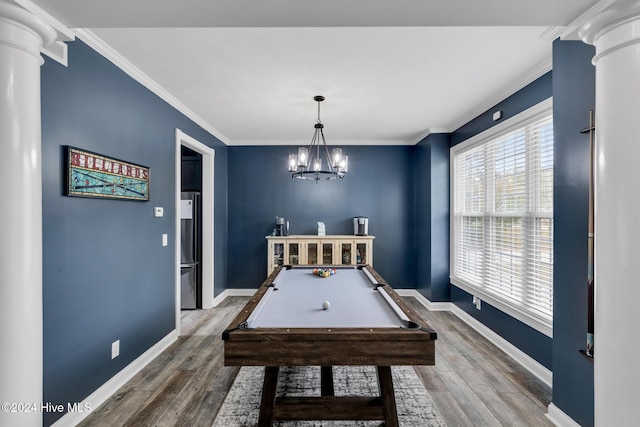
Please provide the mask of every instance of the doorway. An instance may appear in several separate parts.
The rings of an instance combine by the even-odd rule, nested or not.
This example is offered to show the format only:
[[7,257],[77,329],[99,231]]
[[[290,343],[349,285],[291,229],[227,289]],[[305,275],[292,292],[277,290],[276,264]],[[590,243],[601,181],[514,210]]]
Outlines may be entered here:
[[182,157],[183,147],[196,153],[201,159],[201,175],[202,179],[201,200],[202,223],[201,230],[201,282],[202,286],[201,293],[201,309],[208,309],[213,307],[214,289],[214,227],[213,223],[214,213],[214,166],[215,150],[201,143],[178,129],[176,129],[175,140],[175,168],[176,172],[175,189],[175,210],[176,214],[175,235],[175,272],[176,328],[180,335],[181,303],[181,287],[180,266],[181,262],[180,247],[180,218],[182,183]]

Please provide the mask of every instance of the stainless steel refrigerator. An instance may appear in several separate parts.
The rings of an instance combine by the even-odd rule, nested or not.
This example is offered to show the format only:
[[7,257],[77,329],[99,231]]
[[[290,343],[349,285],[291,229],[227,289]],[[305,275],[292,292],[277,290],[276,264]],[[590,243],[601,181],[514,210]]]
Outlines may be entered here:
[[180,211],[181,225],[181,309],[193,309],[201,307],[201,285],[200,260],[201,249],[200,238],[201,234],[200,229],[200,192],[181,192],[181,207]]

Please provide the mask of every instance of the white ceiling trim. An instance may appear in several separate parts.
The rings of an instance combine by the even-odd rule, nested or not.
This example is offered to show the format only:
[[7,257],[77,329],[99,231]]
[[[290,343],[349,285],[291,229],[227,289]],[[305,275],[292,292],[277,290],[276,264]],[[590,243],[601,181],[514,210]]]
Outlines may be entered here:
[[[389,37],[382,36],[380,47],[398,65],[413,48],[422,60],[409,62],[406,81],[398,82],[398,69],[368,60],[375,55],[362,55],[354,58],[350,67],[331,67],[315,74],[306,72],[305,67],[312,62],[301,51],[297,37],[278,39],[279,29],[272,38],[261,38],[250,32],[240,37],[219,34],[212,49],[231,62],[217,74],[200,73],[203,58],[193,63],[200,49],[209,49],[209,45],[199,43],[197,31],[210,26],[198,25],[210,15],[199,12],[216,9],[215,17],[227,31],[240,23],[238,15],[247,23],[256,18],[268,23],[267,27],[279,27],[284,15],[298,28],[310,12],[292,0],[281,0],[276,13],[273,6],[268,8],[269,14],[256,12],[264,4],[255,0],[256,7],[246,14],[242,8],[215,0],[186,9],[169,0],[141,0],[133,6],[122,0],[109,3],[87,0],[81,5],[75,0],[9,0],[46,19],[72,39],[77,36],[124,72],[226,145],[307,145],[306,135],[295,122],[291,127],[282,117],[302,115],[293,106],[300,106],[299,95],[292,89],[295,85],[310,86],[320,76],[333,78],[332,85],[342,78],[344,96],[358,97],[377,84],[388,94],[398,87],[396,101],[406,109],[404,116],[397,107],[383,130],[368,133],[368,138],[357,138],[362,124],[384,111],[381,106],[367,114],[347,103],[347,113],[362,113],[345,124],[338,121],[340,137],[330,143],[345,145],[415,145],[432,133],[451,133],[496,105],[552,69],[550,46],[552,41],[576,33],[586,19],[610,5],[613,0],[567,0],[560,3],[555,0],[546,0],[534,6],[507,5],[501,0],[461,0],[468,8],[443,4],[425,6],[420,0],[411,0],[416,7],[427,8],[437,27],[446,27],[472,16],[469,32],[457,31],[454,36],[446,32],[451,48],[438,50],[442,43],[431,43],[439,37],[427,33],[424,43],[406,43],[398,39],[400,49],[394,49]],[[245,54],[255,45],[262,48],[261,52],[273,46],[280,46],[270,58],[297,54],[302,58],[285,78],[297,73],[306,78],[291,81],[287,89],[259,86],[258,67],[245,65],[253,56]],[[381,18],[380,25],[386,27],[395,22],[389,14],[373,13],[370,1],[364,11],[350,3],[348,7],[336,0],[335,8],[320,6],[322,27],[336,28],[336,22],[324,18],[346,18],[341,8],[346,8],[354,27],[368,27],[365,16]],[[486,35],[487,41],[476,50],[468,48],[470,41],[464,41],[478,27],[502,27],[500,23],[517,26],[536,27],[514,31],[514,38],[497,38],[490,30]],[[441,63],[449,64],[458,73],[448,73],[440,67],[419,71],[425,64],[425,49],[432,49],[435,54],[454,51],[461,48],[462,66],[455,56],[441,56]],[[279,110],[272,109],[252,119],[257,107],[246,102],[255,87],[264,90],[266,106],[276,96]],[[371,74],[375,80],[363,82],[358,93],[352,78],[359,68],[377,71]],[[390,6],[383,0],[373,2],[406,18],[416,19],[413,9]],[[424,97],[441,96],[442,105],[415,102],[417,93],[410,91],[412,82]],[[441,80],[450,85],[449,90],[413,82],[425,74],[433,76],[430,82]],[[358,52],[366,52],[376,37],[366,38],[359,33],[353,39]],[[220,94],[219,102],[209,103],[199,95],[208,84],[210,92]],[[146,43],[153,43],[154,38],[140,29],[156,30],[165,42],[147,49]],[[280,62],[265,59],[263,73],[277,73]],[[185,67],[195,67],[193,83],[180,77]],[[158,49],[165,43],[184,54],[171,56]],[[336,59],[348,49],[329,36],[327,44],[338,44]],[[172,35],[162,30],[180,31],[184,50]],[[234,65],[250,70],[240,79],[233,70]],[[155,12],[150,16],[133,12],[144,9],[152,4]],[[476,64],[480,66],[467,74],[460,72]],[[309,25],[309,41],[318,38]],[[131,36],[140,36],[139,44],[129,42]],[[422,13],[419,27],[428,26]],[[492,46],[501,57],[492,59]],[[405,103],[406,96],[411,93],[415,96]],[[350,63],[339,59],[334,64]],[[223,10],[232,15],[222,17]],[[413,21],[403,21],[402,27]],[[124,7],[130,12],[121,14]]]
[[563,28],[565,29],[558,36],[563,40],[580,40],[579,31],[582,26],[603,12],[606,8],[612,4],[614,0],[601,0],[594,5]]
[[[309,146],[314,131],[310,131],[308,140],[236,140],[231,141],[230,146]],[[335,140],[327,138],[327,145],[331,147],[336,146],[358,146],[381,145],[400,146],[415,145],[414,141],[402,140]]]
[[88,29],[75,29],[77,36],[88,45],[99,53],[123,71],[190,119],[226,145],[231,145],[230,140],[222,133],[180,101],[174,96],[107,44],[101,39]]
[[[75,34],[88,45],[141,84],[228,146],[283,145],[308,145],[310,141],[248,140],[231,140],[209,123],[193,111],[111,47],[89,29],[74,29]],[[552,69],[552,60],[551,57],[525,75],[508,85],[501,91],[461,117],[446,128],[438,129],[427,129],[416,138],[409,140],[385,140],[383,144],[379,141],[357,140],[332,140],[329,145],[375,145],[376,141],[378,145],[415,145],[432,133],[451,133],[543,75]]]
[[540,38],[543,40],[551,42],[555,40],[556,38],[560,37],[563,32],[564,34],[564,32],[566,28],[565,26],[556,26],[554,27],[549,27],[546,31],[541,34]]
[[71,41],[75,39],[74,32],[41,8],[29,0],[12,0],[18,5],[42,19],[54,29],[57,33],[56,41]]
[[516,80],[507,86],[501,91],[464,115],[448,127],[448,133],[451,133],[493,107],[548,72],[552,70],[552,59],[549,58],[528,73]]
[[[333,146],[366,146],[370,145],[405,146],[410,146],[415,145],[431,134],[444,133],[450,133],[451,131],[447,129],[429,129],[424,132],[414,139],[408,140],[339,140],[329,139],[326,145]],[[309,146],[313,133],[311,130],[309,140],[262,140],[258,141],[254,140],[235,140],[231,141],[230,146],[261,146],[265,145],[280,146]]]

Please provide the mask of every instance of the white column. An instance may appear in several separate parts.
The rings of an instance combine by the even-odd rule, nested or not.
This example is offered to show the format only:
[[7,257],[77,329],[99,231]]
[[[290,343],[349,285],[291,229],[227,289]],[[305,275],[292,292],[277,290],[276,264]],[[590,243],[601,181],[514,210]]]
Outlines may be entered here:
[[637,329],[640,324],[640,59],[640,0],[615,0],[609,8],[582,28],[580,35],[586,43],[595,45],[596,53],[593,62],[596,67],[596,93],[595,122],[596,131],[595,200],[595,277],[594,374],[595,426],[625,426],[638,425],[640,402],[640,336]]
[[[33,15],[16,6],[0,0],[0,179],[0,199],[2,203],[0,210],[0,402],[3,406],[0,411],[0,426],[42,426],[42,414],[39,407],[43,398],[42,252],[41,126],[40,99],[40,66],[43,62],[40,52],[41,45],[54,41],[55,31]],[[25,413],[19,404],[35,403],[37,412]],[[4,402],[17,405],[7,407]],[[7,413],[7,409],[19,411]]]

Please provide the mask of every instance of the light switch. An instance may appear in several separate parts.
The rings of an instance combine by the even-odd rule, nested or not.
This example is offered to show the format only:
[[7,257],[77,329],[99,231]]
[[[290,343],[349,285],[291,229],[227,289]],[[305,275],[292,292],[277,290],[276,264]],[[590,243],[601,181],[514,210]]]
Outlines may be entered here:
[[162,245],[163,247],[168,245],[168,234],[164,233],[166,234],[162,234]]

